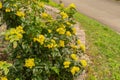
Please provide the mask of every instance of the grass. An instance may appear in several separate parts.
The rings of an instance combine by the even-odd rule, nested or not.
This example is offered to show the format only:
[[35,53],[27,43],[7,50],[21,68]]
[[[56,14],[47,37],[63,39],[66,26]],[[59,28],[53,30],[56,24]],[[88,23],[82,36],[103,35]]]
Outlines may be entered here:
[[90,57],[90,58],[92,61],[93,62],[88,69],[88,76],[86,80],[120,80],[120,35],[118,34],[114,31],[109,28],[108,27],[108,26],[102,24],[82,14],[78,13],[76,13],[75,17],[77,21],[79,21],[82,27],[85,31],[86,35],[86,40],[87,44],[86,45],[88,48],[87,53]]

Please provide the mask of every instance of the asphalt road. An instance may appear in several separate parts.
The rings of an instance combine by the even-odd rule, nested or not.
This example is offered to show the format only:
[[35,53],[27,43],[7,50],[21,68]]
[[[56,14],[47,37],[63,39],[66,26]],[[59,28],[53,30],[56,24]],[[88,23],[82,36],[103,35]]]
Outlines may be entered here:
[[[73,3],[77,6],[77,10],[82,13],[92,18],[93,18],[102,23],[109,26],[114,30],[120,33],[120,1],[118,2],[117,2],[113,0],[60,0],[66,5],[67,5],[71,3]],[[54,0],[52,1],[59,2],[59,0],[58,0]]]

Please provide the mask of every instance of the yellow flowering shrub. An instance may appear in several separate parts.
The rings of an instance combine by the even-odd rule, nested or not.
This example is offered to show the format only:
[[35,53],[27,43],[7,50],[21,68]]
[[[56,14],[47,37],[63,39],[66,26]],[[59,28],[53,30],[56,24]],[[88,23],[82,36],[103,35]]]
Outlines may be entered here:
[[76,11],[74,3],[70,5],[66,8],[62,6],[59,8],[59,12],[55,13],[58,14],[55,16],[49,13],[45,7],[43,1],[49,1],[47,0],[4,0],[3,3],[0,3],[0,11],[3,16],[2,21],[4,21],[3,24],[5,22],[7,26],[7,30],[1,34],[4,38],[4,40],[8,42],[8,47],[6,48],[6,52],[9,56],[8,61],[9,61],[14,65],[10,67],[7,75],[2,75],[3,77],[6,76],[7,79],[8,77],[8,80],[73,80],[75,76],[78,76],[84,69],[86,65],[87,64],[83,61],[79,61],[80,54],[84,54],[85,49],[84,45],[83,47],[80,41],[76,35],[76,30],[74,26],[76,22],[73,16]]

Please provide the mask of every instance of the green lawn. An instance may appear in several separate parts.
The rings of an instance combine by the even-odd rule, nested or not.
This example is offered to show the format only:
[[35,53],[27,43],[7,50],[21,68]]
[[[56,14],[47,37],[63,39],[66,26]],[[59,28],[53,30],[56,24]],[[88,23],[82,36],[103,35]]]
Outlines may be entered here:
[[91,61],[93,62],[88,69],[88,76],[86,80],[120,80],[120,35],[116,33],[117,32],[111,30],[108,26],[102,24],[80,13],[76,13],[75,17],[77,21],[79,21],[82,27],[85,31],[86,35],[86,43],[87,41],[86,45],[88,48],[86,53],[90,56]]

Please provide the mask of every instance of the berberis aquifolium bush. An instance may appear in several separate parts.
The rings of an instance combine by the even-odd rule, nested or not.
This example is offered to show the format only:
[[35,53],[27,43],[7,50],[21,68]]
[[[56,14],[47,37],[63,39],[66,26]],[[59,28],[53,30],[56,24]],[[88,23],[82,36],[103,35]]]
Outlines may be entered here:
[[9,42],[8,49],[9,57],[9,61],[13,65],[9,67],[9,71],[7,75],[4,74],[0,75],[1,79],[2,80],[72,80],[77,76],[83,71],[87,64],[85,60],[79,60],[80,54],[84,53],[85,49],[85,47],[80,41],[76,35],[76,30],[73,25],[75,24],[75,20],[73,18],[74,13],[76,12],[75,5],[73,4],[69,5],[67,8],[61,7],[57,17],[55,18],[54,18],[49,14],[45,11],[44,3],[39,0],[3,0],[0,4],[0,10],[2,13],[3,17],[3,22],[6,22],[8,29],[3,33],[2,34],[5,38],[5,40]]

